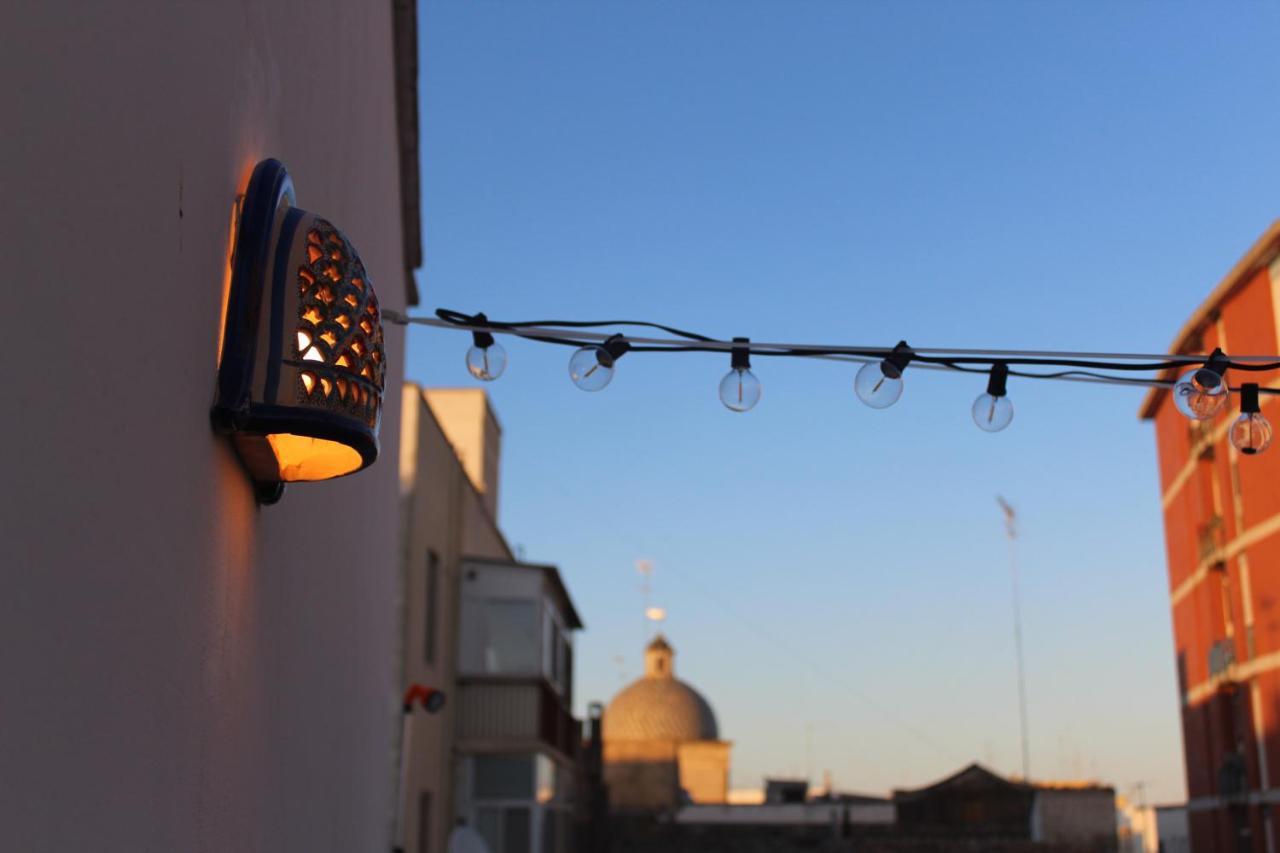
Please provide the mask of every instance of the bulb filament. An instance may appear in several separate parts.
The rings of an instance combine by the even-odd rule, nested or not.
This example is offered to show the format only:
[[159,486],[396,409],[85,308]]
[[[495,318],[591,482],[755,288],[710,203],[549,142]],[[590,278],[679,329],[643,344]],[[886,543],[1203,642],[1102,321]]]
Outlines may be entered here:
[[872,389],[873,394],[878,391],[885,380],[885,377],[882,376]]

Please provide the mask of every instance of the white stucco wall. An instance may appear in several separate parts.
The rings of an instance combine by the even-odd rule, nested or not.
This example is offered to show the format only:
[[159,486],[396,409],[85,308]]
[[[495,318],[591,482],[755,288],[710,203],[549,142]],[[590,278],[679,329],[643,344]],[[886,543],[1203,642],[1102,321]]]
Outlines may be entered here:
[[[404,542],[403,601],[404,622],[402,688],[414,682],[444,690],[448,700],[440,713],[414,715],[406,783],[402,801],[406,809],[405,850],[420,851],[424,816],[430,838],[426,850],[444,850],[455,819],[454,763],[455,723],[462,700],[456,683],[458,638],[459,580],[464,554],[508,561],[514,557],[486,507],[485,497],[476,491],[420,387],[407,382],[402,389],[402,412],[399,459]],[[436,599],[428,603],[427,566],[430,551],[438,557]],[[426,661],[427,608],[434,611],[434,661]],[[429,796],[428,814],[422,815],[422,795]],[[489,417],[487,407],[475,409],[477,415]]]
[[1187,806],[1166,806],[1156,808],[1158,838],[1162,853],[1188,853],[1191,849]]
[[1114,844],[1117,837],[1117,814],[1114,789],[1106,788],[1040,788],[1036,792],[1032,815],[1032,839],[1038,842],[1088,845],[1096,842]]
[[360,851],[388,849],[395,731],[396,483],[403,336],[387,329],[388,370],[380,460],[374,468],[336,483],[292,486],[280,505],[259,510],[229,445],[208,428],[231,206],[255,161],[278,156],[294,175],[299,206],[331,218],[357,245],[385,307],[403,308],[405,290],[395,128],[391,4],[314,0],[283,2],[27,3],[8,9],[0,35],[0,252],[8,365],[3,382],[0,601],[0,848],[18,851]]

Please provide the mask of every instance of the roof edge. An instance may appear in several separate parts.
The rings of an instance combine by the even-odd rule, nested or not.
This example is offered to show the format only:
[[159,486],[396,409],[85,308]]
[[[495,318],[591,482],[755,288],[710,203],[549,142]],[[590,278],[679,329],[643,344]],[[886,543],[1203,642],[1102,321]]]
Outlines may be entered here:
[[418,81],[418,26],[416,1],[412,0],[393,0],[392,15],[392,38],[398,158],[399,163],[402,240],[407,305],[412,306],[419,304],[419,294],[414,273],[422,264],[420,146],[419,142]]
[[907,789],[892,789],[891,798],[895,801],[912,800],[917,799],[935,790],[946,786],[963,776],[976,771],[1013,789],[1026,790],[1032,790],[1034,786],[1024,781],[1010,779],[994,771],[978,762],[974,761],[945,777],[919,787]]
[[[1215,312],[1241,287],[1255,274],[1269,265],[1280,252],[1280,220],[1275,220],[1261,235],[1193,313],[1177,334],[1169,349],[1170,354],[1183,354],[1189,340],[1201,332]],[[1153,419],[1167,389],[1154,387],[1148,391],[1139,409],[1139,419],[1146,420]],[[1173,371],[1165,371],[1160,376],[1165,379],[1172,375]]]

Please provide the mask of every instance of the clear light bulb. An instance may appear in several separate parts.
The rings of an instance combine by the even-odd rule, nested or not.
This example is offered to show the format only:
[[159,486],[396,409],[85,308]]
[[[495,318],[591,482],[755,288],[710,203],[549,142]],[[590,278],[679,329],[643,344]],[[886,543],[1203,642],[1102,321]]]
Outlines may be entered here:
[[569,363],[569,371],[572,382],[580,389],[592,392],[601,390],[609,384],[614,374],[615,358],[603,347],[591,345],[580,348],[572,356]]
[[994,396],[989,393],[983,393],[976,398],[971,411],[974,422],[980,428],[988,432],[998,432],[1009,426],[1013,418],[1014,410],[1011,402],[1007,396]]
[[484,381],[492,381],[497,379],[504,373],[507,362],[507,356],[504,348],[500,344],[494,343],[484,347],[475,344],[468,349],[466,356],[467,369],[474,378]]
[[867,363],[857,371],[854,385],[855,393],[861,401],[872,408],[881,409],[891,406],[901,397],[903,389],[902,371],[887,361]]
[[759,401],[762,395],[762,386],[758,379],[748,368],[734,368],[725,375],[719,386],[719,398],[726,407],[735,412],[744,412],[753,408]]
[[1176,408],[1185,416],[1194,420],[1207,420],[1217,414],[1225,405],[1229,396],[1229,389],[1221,374],[1203,366],[1187,372],[1173,386],[1173,397]]
[[1254,455],[1265,451],[1269,446],[1273,437],[1273,429],[1268,419],[1258,413],[1242,413],[1232,424],[1229,434],[1229,439],[1232,445],[1244,455]]

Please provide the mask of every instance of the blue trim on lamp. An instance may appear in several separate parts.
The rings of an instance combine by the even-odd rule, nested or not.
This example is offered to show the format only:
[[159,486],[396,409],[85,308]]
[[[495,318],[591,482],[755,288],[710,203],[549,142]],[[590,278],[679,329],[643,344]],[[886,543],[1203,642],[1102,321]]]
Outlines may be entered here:
[[267,367],[267,377],[264,389],[264,401],[268,404],[275,404],[278,399],[279,378],[284,336],[282,332],[286,281],[288,262],[298,222],[305,213],[294,206],[286,213],[277,244],[272,280],[272,291],[270,341],[270,354]]

